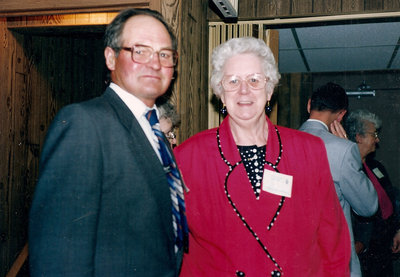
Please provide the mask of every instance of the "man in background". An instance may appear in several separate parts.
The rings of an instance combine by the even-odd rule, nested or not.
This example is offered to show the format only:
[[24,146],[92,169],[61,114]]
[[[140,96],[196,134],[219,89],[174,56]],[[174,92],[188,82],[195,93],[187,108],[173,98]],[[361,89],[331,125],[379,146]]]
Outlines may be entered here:
[[314,91],[308,102],[307,110],[310,114],[309,118],[300,128],[300,130],[318,136],[324,141],[327,153],[331,171],[337,194],[346,218],[350,233],[351,238],[352,252],[350,268],[351,273],[351,277],[361,277],[361,273],[360,264],[354,246],[354,242],[351,218],[351,209],[360,216],[366,217],[371,216],[377,211],[378,205],[378,201],[377,194],[372,184],[362,170],[362,165],[359,150],[357,144],[346,139],[338,137],[330,132],[341,132],[342,129],[340,123],[347,111],[348,107],[348,98],[344,89],[339,85],[332,83],[327,83]]
[[[174,277],[178,276],[187,234],[177,235],[175,218],[172,211],[173,195],[168,175],[176,165],[170,147],[162,148],[163,138],[158,137],[156,132],[158,111],[155,103],[156,99],[165,93],[170,85],[177,59],[176,40],[171,30],[158,12],[145,9],[130,9],[121,12],[108,26],[105,33],[105,48],[104,52],[106,64],[111,73],[111,83],[102,96],[82,103],[67,106],[58,113],[49,129],[41,158],[40,173],[30,213],[29,235],[30,267],[31,276],[150,276],[161,276]],[[183,187],[178,173],[174,181],[175,188]],[[169,154],[168,165],[164,161],[164,157]],[[178,211],[184,220],[184,211]]]

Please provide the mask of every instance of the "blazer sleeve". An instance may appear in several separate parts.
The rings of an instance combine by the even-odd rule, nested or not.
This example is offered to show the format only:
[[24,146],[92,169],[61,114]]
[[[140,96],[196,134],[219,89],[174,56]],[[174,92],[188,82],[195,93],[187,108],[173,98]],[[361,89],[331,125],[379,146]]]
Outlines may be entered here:
[[40,165],[40,173],[30,213],[29,232],[30,270],[31,276],[92,276],[98,210],[99,208],[102,167],[101,145],[98,139],[95,124],[85,112],[76,105],[72,105],[65,108],[58,114],[50,127],[42,153]]
[[340,184],[340,188],[342,191],[344,197],[348,202],[356,214],[362,216],[366,217],[374,215],[378,208],[378,199],[377,194],[370,180],[362,170],[362,167],[360,157],[360,153],[357,144],[352,144],[345,152],[344,157],[340,166],[341,177]]

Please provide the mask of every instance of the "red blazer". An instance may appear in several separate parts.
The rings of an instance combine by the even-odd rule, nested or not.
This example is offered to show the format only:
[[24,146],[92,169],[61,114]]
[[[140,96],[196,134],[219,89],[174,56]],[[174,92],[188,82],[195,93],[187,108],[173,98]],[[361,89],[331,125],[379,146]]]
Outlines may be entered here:
[[[181,276],[244,276],[259,277],[271,276],[271,272],[275,270],[282,271],[285,277],[298,276],[349,276],[350,246],[350,239],[347,225],[335,191],[323,142],[317,137],[295,130],[282,127],[278,127],[283,152],[277,167],[280,173],[293,175],[292,195],[286,199],[270,230],[267,229],[279,206],[281,196],[262,191],[257,201],[242,162],[238,164],[226,180],[229,168],[222,158],[218,147],[217,136],[217,128],[204,131],[190,138],[175,149],[176,158],[183,175],[185,183],[189,190],[186,194],[187,215],[190,229],[189,252],[184,258]],[[229,116],[222,123],[219,129],[220,143],[223,156],[232,166],[241,159],[229,127]],[[266,160],[275,165],[280,151],[278,133],[267,117],[269,131],[266,152]],[[231,200],[244,219],[239,218],[225,192],[225,182]],[[274,170],[267,163],[265,169]]]

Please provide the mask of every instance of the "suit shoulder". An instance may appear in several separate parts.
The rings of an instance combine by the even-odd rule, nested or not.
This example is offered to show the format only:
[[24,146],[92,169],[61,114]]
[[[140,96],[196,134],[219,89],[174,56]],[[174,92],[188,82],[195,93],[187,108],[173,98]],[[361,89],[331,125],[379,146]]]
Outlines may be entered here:
[[280,126],[276,126],[281,134],[284,135],[286,140],[288,139],[295,140],[302,140],[303,142],[316,143],[323,143],[320,137],[314,135],[303,131],[289,128]]
[[341,138],[328,132],[327,135],[326,133],[327,138],[326,142],[329,144],[330,143],[339,146],[344,149],[352,148],[353,147],[357,145],[353,142],[347,139]]

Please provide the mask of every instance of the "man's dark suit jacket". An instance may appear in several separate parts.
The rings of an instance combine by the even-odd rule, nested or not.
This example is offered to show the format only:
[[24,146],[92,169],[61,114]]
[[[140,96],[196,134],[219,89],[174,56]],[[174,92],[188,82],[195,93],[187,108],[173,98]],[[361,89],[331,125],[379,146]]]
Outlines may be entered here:
[[174,238],[172,224],[170,192],[163,168],[156,154],[133,114],[112,89],[108,88],[102,96],[82,103],[69,105],[59,112],[50,126],[42,153],[40,165],[40,173],[30,213],[29,231],[30,271],[32,277],[40,276],[176,276],[183,255],[174,253]]

